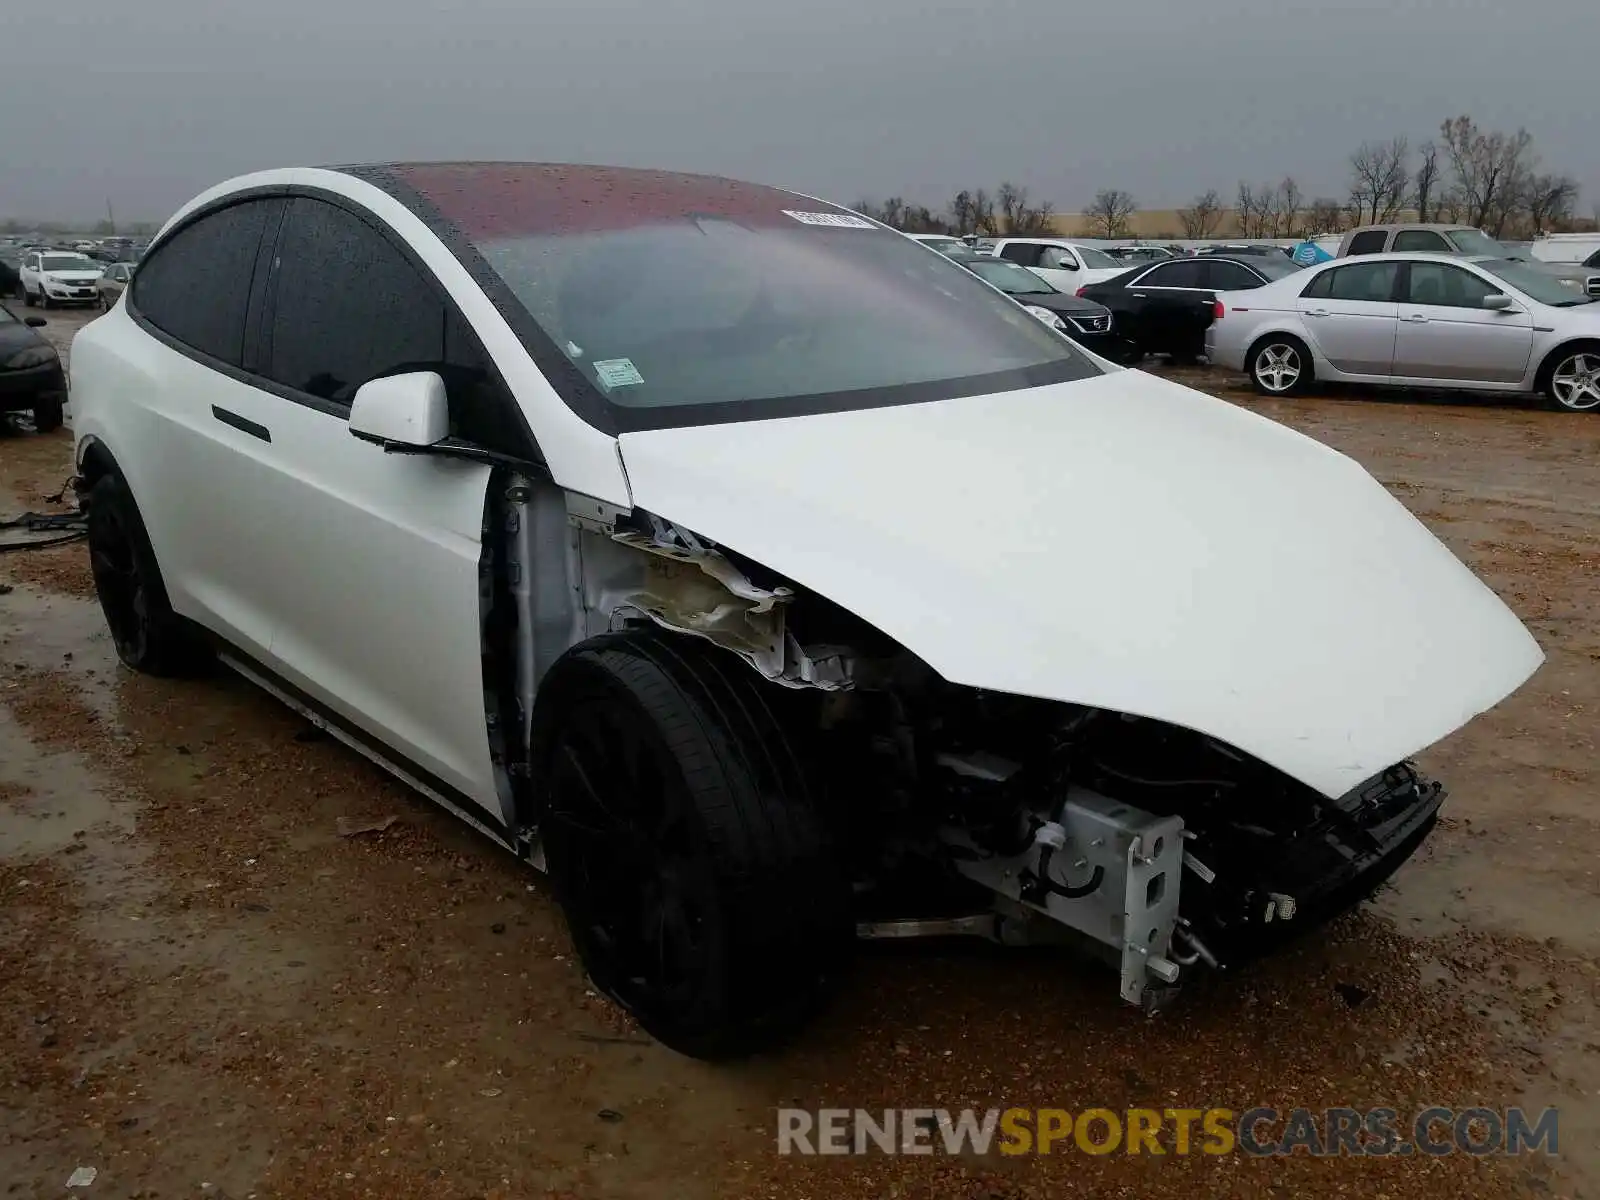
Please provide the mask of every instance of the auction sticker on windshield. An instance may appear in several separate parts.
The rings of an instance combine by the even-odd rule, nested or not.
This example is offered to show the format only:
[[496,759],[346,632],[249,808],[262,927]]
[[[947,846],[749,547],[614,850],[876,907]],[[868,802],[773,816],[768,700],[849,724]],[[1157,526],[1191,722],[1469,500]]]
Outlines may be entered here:
[[877,228],[873,222],[862,217],[846,214],[789,210],[782,210],[786,215],[805,224],[839,228],[857,228],[872,229]]
[[605,388],[610,389],[622,386],[643,384],[643,378],[629,358],[596,360],[593,366],[599,381]]

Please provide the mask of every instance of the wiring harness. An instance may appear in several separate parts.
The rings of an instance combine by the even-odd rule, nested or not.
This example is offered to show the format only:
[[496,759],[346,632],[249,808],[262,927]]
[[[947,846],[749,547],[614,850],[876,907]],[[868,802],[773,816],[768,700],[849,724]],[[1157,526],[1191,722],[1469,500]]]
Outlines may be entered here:
[[[17,517],[0,519],[0,553],[52,547],[80,540],[87,536],[87,515],[81,508],[67,513],[46,513],[26,512]],[[60,503],[73,489],[74,479],[69,479],[57,493],[44,499],[50,503]]]

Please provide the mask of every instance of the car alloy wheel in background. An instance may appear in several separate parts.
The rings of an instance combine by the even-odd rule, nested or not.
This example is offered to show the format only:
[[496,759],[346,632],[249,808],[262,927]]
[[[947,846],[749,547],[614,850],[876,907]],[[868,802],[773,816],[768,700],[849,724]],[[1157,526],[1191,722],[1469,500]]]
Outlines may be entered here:
[[1304,350],[1297,344],[1286,340],[1270,339],[1257,347],[1252,360],[1251,369],[1252,380],[1260,391],[1273,395],[1289,395],[1299,390],[1303,383],[1305,372]]
[[1550,378],[1549,392],[1556,404],[1569,411],[1590,411],[1600,408],[1600,350],[1586,350],[1565,356],[1555,367]]

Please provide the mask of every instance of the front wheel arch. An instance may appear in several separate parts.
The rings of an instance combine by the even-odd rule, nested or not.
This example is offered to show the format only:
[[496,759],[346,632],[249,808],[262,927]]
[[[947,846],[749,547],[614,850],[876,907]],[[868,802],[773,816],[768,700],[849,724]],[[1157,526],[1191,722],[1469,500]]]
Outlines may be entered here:
[[1600,409],[1579,410],[1567,408],[1555,397],[1552,387],[1552,378],[1558,366],[1569,357],[1577,353],[1592,354],[1600,358],[1600,340],[1590,339],[1575,339],[1559,346],[1549,352],[1541,363],[1535,378],[1535,391],[1542,395],[1550,406],[1561,411],[1600,411]]
[[97,439],[87,438],[79,457],[78,475],[80,492],[86,494],[101,477],[113,473],[120,473],[120,468],[114,456],[106,445]]

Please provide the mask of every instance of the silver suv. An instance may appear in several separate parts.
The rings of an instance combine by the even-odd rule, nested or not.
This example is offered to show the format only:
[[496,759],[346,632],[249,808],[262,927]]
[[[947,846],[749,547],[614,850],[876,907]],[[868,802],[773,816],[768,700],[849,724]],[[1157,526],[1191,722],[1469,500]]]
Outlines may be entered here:
[[1394,252],[1430,252],[1505,259],[1523,263],[1561,280],[1578,291],[1600,298],[1600,270],[1577,264],[1544,262],[1513,251],[1477,228],[1445,224],[1406,223],[1364,225],[1344,234],[1336,257]]

